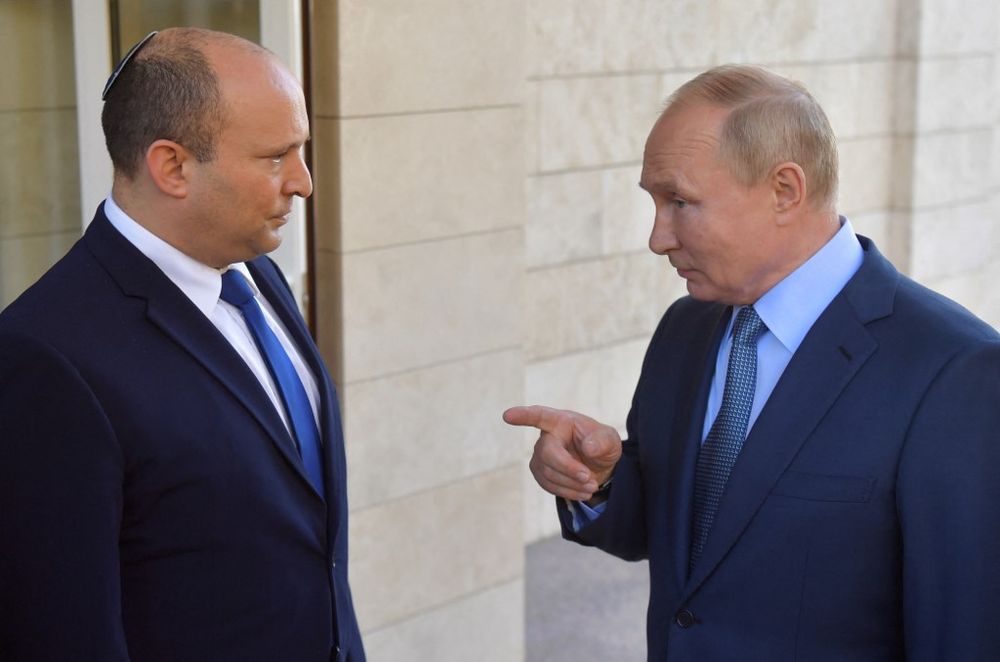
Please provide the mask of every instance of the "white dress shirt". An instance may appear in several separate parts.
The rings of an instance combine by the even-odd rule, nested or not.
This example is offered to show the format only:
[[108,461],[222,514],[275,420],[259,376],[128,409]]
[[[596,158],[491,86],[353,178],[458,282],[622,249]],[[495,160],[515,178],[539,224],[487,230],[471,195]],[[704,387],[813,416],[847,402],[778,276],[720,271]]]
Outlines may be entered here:
[[[158,267],[167,277],[211,322],[242,358],[258,380],[294,439],[288,417],[273,379],[239,309],[220,299],[222,283],[221,276],[227,269],[219,270],[201,263],[175,248],[149,231],[126,214],[109,195],[105,201],[104,210],[109,221],[123,236]],[[288,355],[306,391],[318,429],[321,429],[318,418],[319,393],[316,380],[269,302],[262,296],[245,264],[237,263],[227,268],[240,271],[250,284],[267,322]]]

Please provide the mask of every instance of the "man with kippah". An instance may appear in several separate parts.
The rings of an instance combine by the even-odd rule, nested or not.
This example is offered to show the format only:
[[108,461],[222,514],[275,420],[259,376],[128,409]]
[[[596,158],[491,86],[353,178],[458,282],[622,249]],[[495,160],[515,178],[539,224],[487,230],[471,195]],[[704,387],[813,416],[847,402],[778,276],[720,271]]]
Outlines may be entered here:
[[309,197],[313,186],[301,152],[310,132],[302,90],[296,80],[267,50],[233,35],[188,28],[155,32],[130,52],[108,80],[102,122],[114,169],[113,189],[79,243],[0,317],[0,659],[30,662],[278,662],[363,662],[365,658],[348,584],[345,461],[337,394],[282,274],[265,254],[277,248],[295,196]]

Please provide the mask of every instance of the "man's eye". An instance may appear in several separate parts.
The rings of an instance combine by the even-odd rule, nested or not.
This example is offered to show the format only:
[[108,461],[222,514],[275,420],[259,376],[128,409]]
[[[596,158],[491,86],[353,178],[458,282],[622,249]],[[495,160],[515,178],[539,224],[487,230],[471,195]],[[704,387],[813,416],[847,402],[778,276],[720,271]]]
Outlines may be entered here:
[[672,204],[676,207],[680,209],[684,208],[688,205],[687,201],[679,198],[672,198]]

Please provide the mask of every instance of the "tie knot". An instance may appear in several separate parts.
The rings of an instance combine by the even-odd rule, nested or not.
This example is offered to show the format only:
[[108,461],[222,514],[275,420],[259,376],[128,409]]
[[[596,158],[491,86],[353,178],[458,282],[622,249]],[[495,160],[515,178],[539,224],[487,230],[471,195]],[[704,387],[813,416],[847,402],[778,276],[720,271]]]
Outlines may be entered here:
[[238,271],[234,269],[230,269],[222,274],[222,286],[220,297],[224,301],[238,307],[241,307],[254,298],[254,291],[243,275]]
[[755,344],[762,331],[766,328],[753,306],[749,305],[741,309],[737,316],[733,329],[734,343],[744,345],[751,344]]

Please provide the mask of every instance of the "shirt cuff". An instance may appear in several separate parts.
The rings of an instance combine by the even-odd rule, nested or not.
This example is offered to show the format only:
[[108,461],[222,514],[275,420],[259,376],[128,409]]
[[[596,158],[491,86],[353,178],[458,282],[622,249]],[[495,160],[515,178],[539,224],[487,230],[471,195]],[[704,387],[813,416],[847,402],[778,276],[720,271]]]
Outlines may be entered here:
[[607,500],[593,507],[587,505],[586,503],[564,499],[572,518],[572,528],[574,533],[579,533],[580,530],[601,516],[606,508]]

